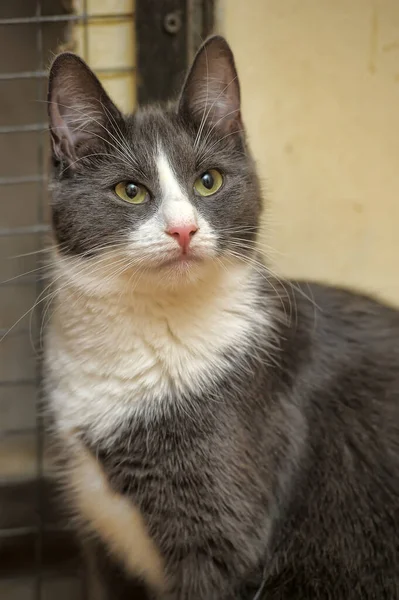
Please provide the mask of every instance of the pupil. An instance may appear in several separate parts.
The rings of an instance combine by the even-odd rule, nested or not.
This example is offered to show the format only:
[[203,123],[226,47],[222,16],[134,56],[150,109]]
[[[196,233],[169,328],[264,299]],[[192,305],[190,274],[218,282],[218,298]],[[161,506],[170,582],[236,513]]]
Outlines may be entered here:
[[201,179],[202,183],[205,188],[209,190],[213,188],[214,183],[214,179],[211,173],[207,172],[205,173],[204,173]]
[[138,186],[133,183],[128,183],[126,186],[125,190],[128,197],[132,199],[137,196],[138,192]]

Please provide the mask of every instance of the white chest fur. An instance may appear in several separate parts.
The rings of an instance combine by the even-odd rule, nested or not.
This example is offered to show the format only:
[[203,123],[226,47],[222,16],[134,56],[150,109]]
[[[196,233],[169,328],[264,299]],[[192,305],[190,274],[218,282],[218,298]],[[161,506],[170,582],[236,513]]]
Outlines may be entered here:
[[71,286],[60,293],[47,340],[47,380],[52,407],[59,429],[67,432],[76,428],[89,427],[93,436],[104,438],[135,410],[144,411],[149,418],[159,407],[159,403],[171,395],[176,399],[182,393],[199,389],[216,378],[225,367],[223,352],[232,347],[245,346],[254,327],[260,328],[268,318],[254,309],[254,275],[241,265],[221,272],[216,280],[196,286],[181,293],[165,293],[158,296],[134,293],[128,296],[118,293],[101,296],[93,294],[87,295]]
[[137,293],[126,295],[121,290],[103,289],[101,293],[85,293],[74,284],[61,286],[47,339],[46,365],[48,394],[58,434],[69,447],[70,467],[65,479],[76,511],[88,526],[96,531],[131,572],[143,576],[154,587],[163,587],[162,558],[147,534],[144,520],[132,503],[112,492],[98,463],[74,439],[74,429],[88,428],[94,438],[112,442],[112,431],[137,410],[149,418],[160,408],[160,402],[180,400],[186,391],[197,391],[214,381],[226,367],[223,352],[232,347],[244,347],[252,342],[251,333],[269,325],[267,315],[256,310],[254,274],[241,265],[220,271],[217,277],[180,293],[163,293],[158,296]]

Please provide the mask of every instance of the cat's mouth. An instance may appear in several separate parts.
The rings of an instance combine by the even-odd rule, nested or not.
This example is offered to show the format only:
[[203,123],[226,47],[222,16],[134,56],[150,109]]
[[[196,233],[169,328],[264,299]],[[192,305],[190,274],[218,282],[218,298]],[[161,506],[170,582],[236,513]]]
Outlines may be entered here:
[[197,264],[203,261],[199,256],[192,253],[183,253],[179,255],[172,258],[169,258],[161,262],[160,266],[161,268],[170,267],[180,267],[187,268],[194,264]]

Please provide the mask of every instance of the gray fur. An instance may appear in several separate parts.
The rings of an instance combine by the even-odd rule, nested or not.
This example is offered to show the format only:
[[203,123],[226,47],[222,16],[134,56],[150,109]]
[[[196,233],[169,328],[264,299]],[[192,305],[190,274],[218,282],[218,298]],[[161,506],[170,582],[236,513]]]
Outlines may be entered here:
[[[119,428],[111,449],[107,440],[94,439],[89,429],[81,433],[85,445],[100,461],[112,487],[135,503],[144,515],[150,534],[163,554],[172,585],[162,600],[248,600],[253,597],[265,573],[264,600],[367,600],[399,597],[399,313],[371,299],[329,287],[296,283],[283,287],[265,278],[258,288],[258,303],[266,308],[277,291],[282,301],[274,314],[280,336],[270,357],[270,341],[259,334],[256,344],[261,354],[247,355],[239,347],[228,352],[229,374],[187,400],[188,411],[173,401],[150,422],[139,417]],[[197,174],[217,164],[226,175],[225,184],[217,202],[192,199],[216,231],[245,226],[245,239],[254,241],[259,223],[260,195],[254,165],[248,153],[239,115],[213,129],[204,147],[193,147],[200,121],[196,95],[205,53],[201,50],[177,108],[147,108],[125,118],[105,99],[112,121],[103,112],[104,124],[115,136],[118,130],[136,159],[129,171],[107,142],[88,135],[76,149],[71,142],[54,138],[54,189],[52,205],[55,235],[65,254],[97,253],[96,248],[120,236],[153,213],[156,207],[158,187],[151,150],[159,140],[167,145],[182,186],[189,191]],[[128,578],[97,540],[93,542],[109,600],[144,598],[151,595]],[[125,206],[114,197],[111,186],[123,179],[137,179],[149,188],[153,200],[144,206]],[[221,37],[207,42],[208,59],[221,58],[225,72],[236,73],[230,51]],[[50,101],[63,84],[63,68],[73,69],[68,58],[58,57],[50,82]],[[227,249],[235,233],[219,235],[220,253]],[[226,102],[239,102],[238,80]],[[255,258],[249,244],[243,242],[241,252]],[[71,156],[77,157],[102,152],[73,164]]]
[[[54,230],[63,252],[71,254],[87,253],[89,258],[99,247],[119,240],[136,226],[152,216],[157,209],[160,189],[154,159],[154,150],[159,144],[168,149],[173,168],[182,186],[190,195],[193,203],[215,229],[236,229],[244,225],[246,230],[233,236],[219,235],[221,249],[237,237],[250,241],[255,239],[260,211],[260,196],[257,178],[251,158],[245,151],[245,139],[241,130],[239,113],[234,113],[234,129],[226,129],[225,120],[219,116],[209,122],[204,134],[209,134],[206,144],[194,145],[200,121],[197,105],[191,107],[182,97],[179,108],[149,107],[127,117],[122,116],[99,86],[94,74],[85,66],[85,78],[81,73],[83,66],[82,60],[66,52],[56,59],[51,70],[49,88],[50,126],[52,134],[54,171],[52,203],[52,216]],[[216,163],[224,175],[224,185],[218,196],[218,200],[199,198],[193,193],[193,184],[196,178]],[[133,206],[120,201],[112,188],[122,180],[132,180],[146,186],[151,195],[151,202],[141,206]],[[81,126],[82,112],[79,106],[84,106],[88,118],[83,135],[75,135]],[[118,141],[122,135],[130,156],[121,153]],[[63,109],[69,121],[54,118],[53,112],[60,113]],[[214,96],[219,103],[224,87],[213,90]],[[238,83],[235,79],[233,95],[238,93]],[[228,113],[232,110],[228,103],[225,109]],[[185,86],[190,89],[190,77]],[[232,63],[232,78],[235,71]],[[212,104],[210,95],[208,103]]]

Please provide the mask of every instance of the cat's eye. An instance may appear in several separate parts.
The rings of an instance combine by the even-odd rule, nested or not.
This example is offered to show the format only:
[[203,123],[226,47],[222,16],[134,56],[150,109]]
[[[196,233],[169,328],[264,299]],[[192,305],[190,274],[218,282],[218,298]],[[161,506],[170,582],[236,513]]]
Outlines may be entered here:
[[209,196],[217,192],[221,187],[223,183],[223,176],[218,170],[214,169],[210,169],[197,178],[194,184],[194,188],[199,195],[204,196]]
[[149,200],[149,193],[147,189],[143,186],[132,182],[128,182],[124,181],[117,184],[114,189],[119,198],[127,202],[134,204],[143,204]]

